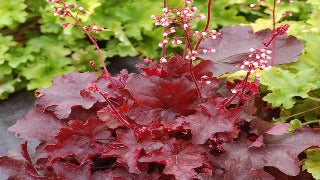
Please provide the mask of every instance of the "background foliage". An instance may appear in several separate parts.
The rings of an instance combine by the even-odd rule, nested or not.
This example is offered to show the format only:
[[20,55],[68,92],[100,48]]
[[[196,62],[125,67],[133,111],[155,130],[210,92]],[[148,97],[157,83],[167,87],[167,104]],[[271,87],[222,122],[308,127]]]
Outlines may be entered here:
[[[18,0],[6,2],[0,0],[0,41],[2,42],[0,46],[0,99],[6,98],[9,94],[24,88],[31,90],[37,89],[41,87],[47,87],[51,85],[51,79],[56,76],[73,71],[84,71],[93,70],[88,64],[89,60],[94,60],[99,64],[94,48],[79,29],[70,27],[63,30],[60,25],[63,21],[59,18],[54,16],[49,4],[44,0]],[[162,37],[162,28],[154,28],[153,21],[149,16],[159,13],[162,8],[162,2],[157,0],[110,0],[106,1],[102,0],[67,0],[68,3],[75,2],[89,11],[88,15],[80,16],[81,21],[87,25],[97,22],[99,26],[104,27],[106,31],[98,35],[99,45],[103,48],[104,56],[108,58],[116,56],[136,56],[154,58],[158,58],[159,52],[158,43]],[[264,18],[269,15],[264,12],[252,11],[248,5],[255,1],[238,0],[234,1],[230,0],[220,0],[213,3],[211,28],[219,28],[223,26],[252,22],[259,17]],[[205,12],[206,2],[200,0],[195,3],[201,12]],[[169,0],[169,6],[179,6],[182,0]],[[177,51],[182,50],[178,47],[172,47],[170,51]],[[204,22],[196,23],[198,27],[204,26]]]

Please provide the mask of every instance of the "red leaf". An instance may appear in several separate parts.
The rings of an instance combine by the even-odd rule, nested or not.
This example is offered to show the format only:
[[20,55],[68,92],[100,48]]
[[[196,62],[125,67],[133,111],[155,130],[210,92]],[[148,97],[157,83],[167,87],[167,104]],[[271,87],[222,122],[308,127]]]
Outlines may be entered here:
[[141,69],[141,70],[145,72],[146,76],[155,76],[162,77],[166,75],[166,73],[157,62],[154,62],[150,64],[146,66],[147,65],[140,64],[136,66]]
[[[168,121],[173,121],[177,115],[184,115],[193,114],[195,106],[198,99],[196,89],[194,83],[185,78],[181,78],[170,81],[162,79],[158,77],[154,76],[150,77],[146,77],[141,75],[132,75],[128,80],[126,87],[136,102],[139,109],[134,109],[128,114],[131,118],[135,120],[140,124],[144,124],[159,120]],[[149,111],[152,109],[150,113]]]
[[239,162],[238,161],[234,161],[234,165],[229,168],[231,169],[228,169],[227,173],[224,174],[223,177],[226,180],[273,180],[275,179],[273,176],[261,169],[254,169],[252,166],[251,162],[247,160]]
[[212,103],[208,103],[203,105],[203,111],[200,111],[195,114],[186,117],[182,117],[176,120],[176,127],[183,125],[183,129],[191,129],[192,136],[192,142],[196,144],[203,144],[211,137],[216,133],[229,132],[231,133],[236,131],[235,123],[239,116],[239,109],[227,109],[227,110],[219,108],[220,107]]
[[190,70],[189,63],[184,59],[181,56],[175,55],[167,62],[169,63],[164,63],[163,65],[163,69],[166,73],[166,75],[165,77],[169,79],[180,78],[190,74]]
[[[254,34],[252,28],[249,26],[235,26],[231,27],[224,27],[219,31],[223,34],[219,38],[214,40],[210,38],[206,39],[200,46],[202,48],[216,48],[216,53],[199,54],[199,57],[206,60],[210,60],[214,62],[214,71],[215,77],[228,72],[232,73],[239,70],[235,65],[243,62],[248,56],[250,52],[250,48],[262,48],[264,41],[272,36],[272,31],[268,29],[260,31]],[[287,63],[294,62],[298,60],[298,56],[302,51],[304,47],[302,43],[293,36],[288,36],[287,34],[276,37],[275,65]],[[270,45],[269,49],[272,47]]]
[[253,147],[249,149],[250,155],[254,157],[254,161],[253,162],[255,167],[272,166],[277,168],[286,174],[291,176],[295,176],[299,174],[300,170],[300,165],[299,160],[297,156],[302,152],[308,148],[315,146],[320,146],[320,131],[305,127],[298,129],[293,133],[287,133],[283,135],[278,136],[266,134],[264,134],[263,142],[265,145],[257,148]]
[[90,155],[93,155],[98,153],[95,147],[91,145],[96,139],[107,139],[106,142],[108,142],[111,134],[108,130],[105,122],[98,121],[93,118],[89,118],[85,124],[77,120],[71,121],[71,124],[69,128],[62,128],[60,132],[56,138],[57,139],[57,143],[53,145],[48,145],[44,148],[50,155],[50,159],[60,158],[64,158],[73,154],[80,164]]
[[286,123],[284,124],[277,124],[273,126],[267,131],[265,132],[256,139],[256,141],[249,147],[260,147],[264,145],[263,141],[264,135],[278,135],[278,136],[288,133],[288,131],[290,128],[290,124]]
[[135,179],[135,175],[131,174],[126,170],[122,168],[116,168],[112,169],[103,171],[98,171],[93,174],[92,179],[95,180],[131,180]]
[[26,115],[19,119],[18,120],[15,125],[11,126],[8,130],[12,132],[15,132],[17,136],[27,139],[32,138],[41,140],[46,141],[52,141],[56,135],[57,135],[61,128],[65,127],[65,125],[55,118],[50,115],[43,113],[40,112],[36,110],[30,110]]
[[[308,148],[316,146],[320,146],[320,131],[311,129],[306,127],[298,129],[293,133],[287,133],[283,134],[283,128],[284,130],[286,125],[282,125],[282,127],[276,127],[269,132],[263,134],[263,144],[259,143],[260,146],[256,147],[250,147],[251,143],[247,141],[235,142],[223,145],[223,149],[224,149],[226,153],[224,153],[219,157],[213,157],[212,161],[215,161],[217,167],[220,167],[227,170],[233,167],[237,163],[249,162],[252,164],[252,168],[257,169],[262,169],[267,166],[277,168],[284,173],[290,176],[295,176],[299,174],[300,170],[300,165],[298,155]],[[273,134],[281,134],[283,135],[271,135]]]
[[109,144],[109,147],[105,146],[98,146],[98,148],[102,154],[101,158],[112,157],[117,157],[117,162],[118,162],[127,166],[130,173],[139,173],[141,172],[138,167],[138,160],[142,152],[149,153],[162,147],[162,143],[155,141],[150,140],[152,139],[146,139],[142,141],[136,138],[135,134],[132,130],[124,131],[120,130],[122,131],[118,131],[117,136],[117,141],[114,142]]
[[118,119],[118,118],[110,113],[110,109],[108,108],[104,108],[97,111],[97,116],[98,116],[100,120],[104,121],[108,127],[114,129],[123,125]]
[[195,76],[195,77],[197,80],[201,80],[201,77],[204,76],[212,77],[214,73],[214,63],[212,61],[208,60],[202,60],[200,63],[193,67],[193,72]]
[[87,162],[79,166],[76,165],[71,163],[66,163],[58,161],[55,161],[53,165],[54,170],[60,179],[61,178],[65,179],[86,180],[91,179],[91,171],[90,173],[91,168],[91,164]]
[[26,142],[22,144],[21,145],[21,153],[23,157],[27,160],[27,164],[25,168],[25,171],[29,174],[35,177],[38,177],[39,176],[37,171],[33,165],[32,161],[31,160],[30,156],[27,149],[27,142]]
[[172,174],[177,178],[175,179],[180,180],[191,179],[198,174],[194,169],[204,165],[208,164],[207,159],[203,156],[199,147],[188,142],[180,141],[175,141],[171,144],[166,144],[161,150],[152,152],[151,154],[140,158],[139,162],[156,162],[165,165],[163,172],[168,175]]
[[54,78],[51,88],[41,89],[40,91],[42,96],[36,100],[36,106],[44,111],[50,107],[54,107],[54,112],[59,119],[67,118],[71,112],[71,108],[75,106],[81,106],[86,109],[91,108],[97,101],[97,99],[93,97],[90,93],[84,90],[88,84],[96,80],[97,76],[93,73],[82,73],[72,72],[72,73],[58,77]]
[[16,159],[11,157],[3,156],[5,157],[0,157],[0,175],[4,175],[8,176],[8,179],[32,179],[32,177],[28,175],[25,171],[25,166],[26,168],[27,162],[24,160]]

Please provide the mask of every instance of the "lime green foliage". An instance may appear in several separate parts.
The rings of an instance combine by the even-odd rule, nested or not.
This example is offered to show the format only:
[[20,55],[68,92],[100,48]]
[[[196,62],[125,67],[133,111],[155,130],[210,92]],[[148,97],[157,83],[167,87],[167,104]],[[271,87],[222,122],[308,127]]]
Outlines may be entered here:
[[[219,24],[220,25],[227,26],[238,24],[242,24],[247,23],[246,18],[243,16],[237,16],[237,14],[243,10],[245,11],[247,9],[243,9],[239,8],[239,5],[242,5],[242,7],[246,7],[250,9],[249,4],[248,5],[247,0],[224,0],[222,1],[213,1],[211,10],[212,14],[211,24],[210,27],[213,28],[217,28]],[[207,4],[202,1],[195,1],[195,5],[199,8],[199,11],[204,12],[206,12]],[[203,25],[206,23],[202,22],[201,24]],[[249,13],[253,12],[250,10]]]
[[298,128],[302,127],[303,125],[300,120],[296,119],[292,120],[290,122],[290,127],[289,132],[293,132]]
[[[289,109],[283,109],[281,112],[281,116],[284,117],[288,117],[294,114],[304,112],[304,113],[296,115],[295,118],[300,119],[306,122],[312,121],[318,118],[320,113],[320,102],[315,101],[310,99],[303,99],[301,100],[296,100],[296,103],[293,108]],[[313,95],[314,90],[310,93],[308,94]]]
[[[294,17],[282,19],[284,20],[280,23],[287,23],[291,25],[288,33],[295,36],[303,42],[305,46],[305,48],[298,61],[289,65],[282,66],[282,69],[278,68],[275,68],[268,72],[263,73],[261,83],[266,86],[271,92],[263,98],[275,107],[283,106],[282,115],[284,116],[297,113],[315,107],[318,102],[309,103],[313,100],[298,100],[296,107],[294,105],[297,101],[295,97],[296,96],[303,98],[317,97],[317,95],[310,95],[310,91],[315,92],[320,88],[319,84],[320,68],[320,56],[319,52],[320,36],[320,28],[319,13],[320,15],[319,1],[308,1],[308,4],[304,1],[295,1],[295,3],[288,5],[288,3],[284,4],[288,6],[277,5],[277,13],[288,12],[292,12]],[[252,26],[257,30],[262,29],[266,26],[269,27],[273,24],[271,19],[261,20],[263,19],[259,19]],[[304,121],[313,120],[309,112],[306,117],[302,116]],[[270,5],[271,1],[265,2]],[[265,12],[270,14],[266,8]],[[279,18],[279,13],[276,18]],[[293,21],[295,20],[301,20],[299,21]]]
[[320,149],[318,148],[316,149],[310,149],[306,151],[307,157],[303,164],[303,170],[307,170],[308,172],[312,174],[313,177],[317,180],[319,180],[320,178]]
[[61,43],[53,36],[41,36],[41,37],[33,39],[28,42],[28,47],[32,47],[32,49],[26,49],[25,53],[35,57],[31,62],[25,64],[21,69],[21,73],[26,79],[30,81],[28,85],[27,84],[27,89],[30,90],[35,89],[39,87],[49,87],[51,84],[51,79],[56,76],[63,74],[61,73],[66,73],[70,72],[75,69],[71,66],[71,59],[65,56],[71,55],[71,51],[67,48],[65,48],[63,43]]
[[[297,0],[293,2],[295,3],[289,3],[285,1],[285,3],[283,4],[276,4],[275,18],[275,22],[280,24],[287,23],[288,20],[295,21],[304,21],[308,19],[309,18],[312,7],[304,1],[299,1]],[[261,5],[269,7],[270,8],[262,8],[264,14],[267,14],[267,16],[263,16],[262,18],[258,18],[254,23],[251,23],[252,26],[254,31],[256,32],[266,28],[268,28],[272,29],[273,25],[272,12],[271,10],[273,6],[273,0],[265,0],[267,1],[261,3]],[[288,12],[292,13],[292,17],[283,17],[283,14]]]
[[14,0],[10,1],[4,0],[0,0],[0,10],[1,14],[0,19],[0,28],[7,26],[11,28],[15,28],[19,23],[21,23],[25,22],[27,15],[27,14],[25,11],[25,10],[27,6],[25,3],[25,0]]
[[282,105],[287,109],[292,108],[295,103],[294,97],[297,96],[304,98],[308,98],[308,92],[315,89],[319,88],[319,75],[315,73],[315,70],[306,70],[300,71],[295,74],[283,69],[277,68],[272,68],[272,69],[263,73],[261,79],[261,84],[266,85],[268,89],[272,93],[267,94],[263,99],[271,103],[273,107],[278,107]]

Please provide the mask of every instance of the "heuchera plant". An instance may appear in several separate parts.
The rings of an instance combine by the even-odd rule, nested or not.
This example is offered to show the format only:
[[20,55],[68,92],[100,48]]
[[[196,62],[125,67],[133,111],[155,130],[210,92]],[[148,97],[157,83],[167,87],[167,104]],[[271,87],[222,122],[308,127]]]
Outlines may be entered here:
[[[82,26],[77,19],[77,14],[86,13],[84,9],[73,4],[69,5],[62,0],[47,0],[52,4],[56,15],[74,18],[75,24],[64,23],[62,27],[73,25],[81,28],[95,46],[100,56],[103,72],[98,78],[95,73],[73,73],[54,78],[52,87],[39,90],[35,107],[8,129],[22,138],[41,140],[33,155],[29,155],[26,142],[21,145],[21,157],[0,157],[0,168],[11,179],[174,179],[182,180],[191,179],[247,179],[287,179],[293,176],[297,178],[311,178],[310,174],[300,171],[300,160],[304,157],[299,155],[309,148],[320,146],[320,131],[307,127],[300,128],[293,132],[288,132],[290,124],[271,125],[266,117],[273,112],[264,107],[259,90],[259,72],[270,68],[269,61],[280,64],[296,60],[303,47],[297,39],[284,33],[290,26],[286,24],[270,30],[264,30],[253,34],[251,27],[225,27],[219,31],[209,30],[211,1],[209,0],[207,14],[196,14],[196,7],[192,6],[193,0],[186,0],[177,8],[169,8],[164,0],[163,15],[153,15],[157,25],[164,27],[163,39],[159,45],[162,49],[160,63],[147,59],[139,66],[143,73],[139,74],[130,74],[124,69],[118,76],[111,76],[106,69],[99,47],[94,35],[103,29],[94,24],[90,26]],[[227,81],[217,77],[222,74],[235,71],[235,67],[247,70],[243,80]],[[185,47],[182,55],[166,55],[166,45],[171,42]],[[205,28],[200,31],[192,30],[192,23],[196,18],[207,21]],[[182,33],[185,37],[177,37],[174,33]]]

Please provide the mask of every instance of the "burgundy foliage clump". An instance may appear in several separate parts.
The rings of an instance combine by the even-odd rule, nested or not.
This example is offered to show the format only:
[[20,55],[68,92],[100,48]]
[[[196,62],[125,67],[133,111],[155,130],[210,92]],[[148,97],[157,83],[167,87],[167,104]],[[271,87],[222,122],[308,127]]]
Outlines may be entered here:
[[[154,16],[156,24],[164,26],[164,38],[161,45],[163,49],[160,63],[145,60],[145,64],[138,66],[144,72],[140,74],[130,74],[125,70],[116,76],[111,77],[104,65],[104,72],[99,76],[94,73],[81,73],[75,72],[54,78],[52,87],[40,90],[34,108],[21,118],[9,130],[21,138],[28,140],[36,139],[40,142],[32,154],[28,152],[27,141],[21,145],[21,156],[8,156],[0,157],[0,172],[6,174],[11,179],[71,179],[82,180],[131,179],[152,180],[156,179],[169,180],[210,179],[233,180],[310,179],[310,174],[301,171],[300,162],[306,149],[320,146],[320,131],[307,127],[300,128],[293,132],[289,132],[290,125],[286,123],[275,125],[263,119],[274,115],[268,112],[261,113],[266,105],[262,100],[262,96],[259,91],[259,82],[254,70],[268,70],[269,66],[267,60],[273,59],[276,64],[281,64],[296,61],[303,48],[302,44],[294,37],[284,34],[290,25],[283,25],[273,30],[264,30],[253,34],[251,27],[225,27],[219,32],[208,30],[210,19],[210,0],[208,0],[208,17],[206,27],[200,34],[191,31],[190,26],[195,8],[186,8],[182,11],[168,9],[164,3],[164,16]],[[165,48],[168,41],[168,35],[175,32],[175,26],[180,22],[186,38],[186,48],[183,55],[165,55]],[[68,6],[61,0],[47,0],[63,6],[59,8],[54,6],[55,13],[64,17],[68,16],[75,20],[75,26],[80,26],[100,53],[97,41],[90,36],[91,31],[104,31],[100,28],[96,29],[84,28],[70,10],[75,5]],[[244,79],[232,82],[218,78],[219,75],[235,71],[236,65],[242,68],[248,67],[247,74]],[[282,53],[275,53],[274,59],[267,55],[273,53],[276,47]],[[277,42],[270,52],[269,46],[277,36]],[[172,20],[170,13],[176,13],[178,19]],[[173,44],[181,44],[182,40],[174,39]],[[255,81],[250,81],[250,75],[255,75]],[[84,13],[83,9],[78,9],[77,13]],[[194,1],[186,0],[187,5]],[[190,42],[197,37],[196,43]],[[63,28],[70,24],[63,24]],[[104,60],[101,55],[101,64]],[[199,18],[204,19],[202,14]]]
[[[240,100],[240,105],[232,104],[226,108],[223,103],[232,96],[230,83],[216,79],[206,65],[214,65],[211,61],[204,60],[193,68],[198,81],[201,76],[206,75],[211,82],[201,84],[204,103],[200,102],[196,94],[196,88],[193,84],[191,76],[181,57],[176,55],[162,66],[155,64],[148,65],[141,68],[146,72],[141,74],[129,74],[125,71],[112,79],[117,85],[116,91],[112,90],[113,94],[108,93],[113,88],[105,77],[97,77],[92,73],[73,73],[55,78],[52,87],[40,90],[41,96],[36,101],[36,107],[17,121],[17,123],[8,129],[24,139],[39,139],[40,143],[31,158],[27,150],[27,142],[22,145],[20,158],[8,157],[0,157],[0,167],[12,179],[136,179],[272,179],[278,177],[301,176],[299,160],[299,154],[309,147],[320,146],[320,131],[306,127],[298,129],[293,133],[288,132],[289,124],[271,125],[258,122],[256,103],[252,103],[252,99],[260,99],[260,92],[248,88]],[[88,84],[94,85],[103,93],[109,94],[108,98],[117,111],[131,126],[124,125],[107,103],[102,100],[98,92],[88,89]],[[256,130],[265,127],[266,124],[272,128],[263,132]]]

